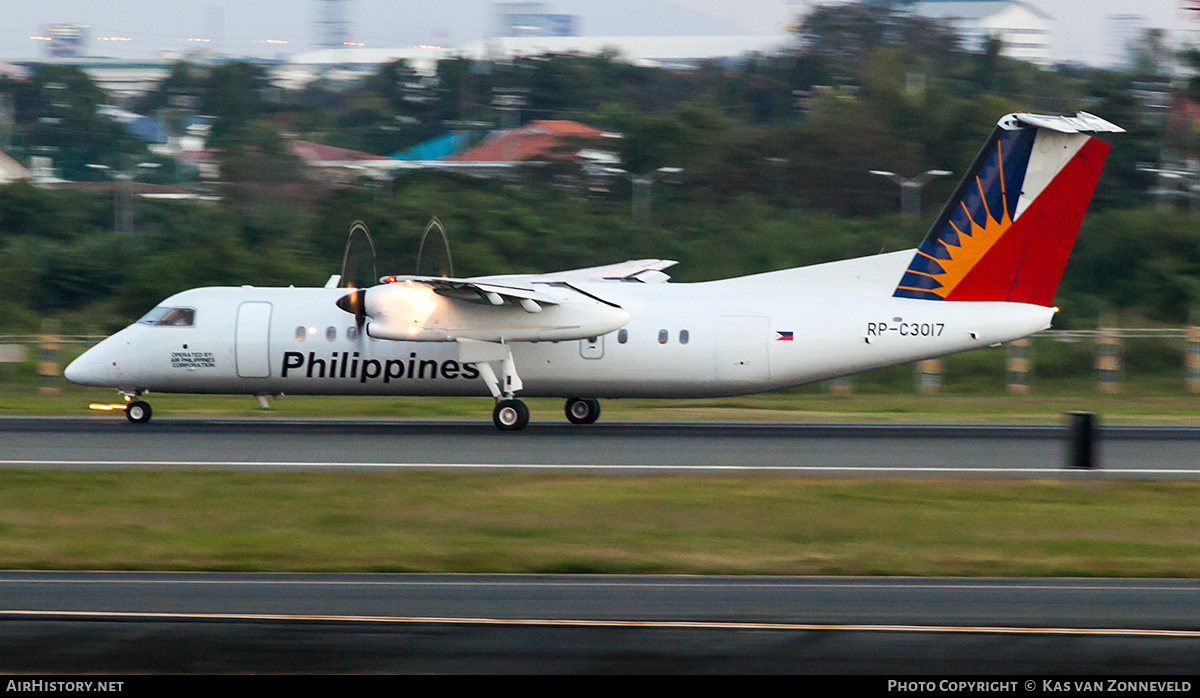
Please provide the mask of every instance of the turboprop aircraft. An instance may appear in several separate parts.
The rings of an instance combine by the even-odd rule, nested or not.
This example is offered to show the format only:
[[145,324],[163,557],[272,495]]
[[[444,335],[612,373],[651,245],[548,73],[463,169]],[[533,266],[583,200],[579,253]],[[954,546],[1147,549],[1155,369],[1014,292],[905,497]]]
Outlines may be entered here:
[[1082,111],[1073,117],[1016,113],[1004,115],[918,249],[703,283],[669,283],[664,270],[676,262],[650,259],[548,274],[452,278],[392,275],[365,289],[338,288],[337,275],[323,288],[212,287],[188,290],[169,297],[134,324],[104,340],[66,367],[65,376],[75,383],[119,389],[130,422],[148,423],[152,410],[142,396],[150,392],[251,394],[265,404],[265,395],[492,395],[494,424],[503,431],[525,428],[530,414],[518,395],[566,397],[565,416],[576,425],[594,422],[600,413],[598,398],[721,396],[761,392],[1011,341],[1051,326],[1053,298],[1109,147],[1092,134],[1122,132],[1122,128]]

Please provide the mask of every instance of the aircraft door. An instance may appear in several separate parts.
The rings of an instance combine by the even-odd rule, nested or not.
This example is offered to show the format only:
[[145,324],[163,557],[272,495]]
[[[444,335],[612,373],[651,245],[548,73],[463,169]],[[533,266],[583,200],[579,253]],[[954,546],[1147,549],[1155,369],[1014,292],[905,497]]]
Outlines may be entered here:
[[718,318],[716,355],[718,380],[730,382],[747,382],[766,381],[770,377],[768,360],[769,352],[769,318],[759,316],[724,316]]
[[596,336],[598,337],[587,338],[580,340],[580,353],[583,359],[599,359],[603,357],[604,353],[604,336]]
[[239,305],[235,339],[235,358],[238,377],[251,378],[264,378],[270,376],[269,351],[269,335],[272,304],[265,302],[246,302]]

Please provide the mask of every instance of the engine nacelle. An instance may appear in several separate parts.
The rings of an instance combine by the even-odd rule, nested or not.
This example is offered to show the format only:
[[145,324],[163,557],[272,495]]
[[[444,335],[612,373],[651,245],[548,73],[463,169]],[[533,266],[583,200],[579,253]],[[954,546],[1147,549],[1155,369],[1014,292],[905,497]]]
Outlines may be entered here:
[[366,331],[369,336],[384,339],[411,341],[450,341],[468,339],[493,342],[574,340],[600,336],[616,330],[628,323],[630,316],[625,310],[568,289],[554,289],[553,303],[522,298],[509,298],[497,306],[491,298],[480,302],[446,297],[421,284],[389,283],[370,288],[363,295],[363,312],[367,318]]

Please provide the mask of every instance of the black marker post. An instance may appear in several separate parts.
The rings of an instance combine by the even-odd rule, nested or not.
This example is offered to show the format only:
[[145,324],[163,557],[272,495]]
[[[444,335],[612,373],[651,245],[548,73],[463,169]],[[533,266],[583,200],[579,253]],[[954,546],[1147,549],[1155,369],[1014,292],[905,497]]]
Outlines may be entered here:
[[1067,413],[1069,448],[1067,467],[1079,469],[1093,469],[1097,468],[1094,449],[1096,421],[1094,413],[1078,411]]

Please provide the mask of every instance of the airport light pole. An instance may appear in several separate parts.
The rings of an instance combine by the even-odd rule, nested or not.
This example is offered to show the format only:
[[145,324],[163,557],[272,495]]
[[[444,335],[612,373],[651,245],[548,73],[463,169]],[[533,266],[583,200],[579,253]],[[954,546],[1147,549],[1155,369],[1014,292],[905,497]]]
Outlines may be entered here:
[[651,186],[653,182],[665,175],[682,173],[682,168],[676,167],[661,167],[653,171],[639,175],[629,175],[632,186],[631,205],[631,215],[635,226],[644,227],[650,224],[651,218]]
[[1171,207],[1173,198],[1187,198],[1189,210],[1195,210],[1195,202],[1200,193],[1200,165],[1194,160],[1188,160],[1181,165],[1156,167],[1148,165],[1141,165],[1137,166],[1138,171],[1156,174],[1159,180],[1158,186],[1151,189],[1149,193],[1157,197],[1160,208],[1167,209]]
[[937,177],[950,175],[953,173],[947,170],[933,169],[911,178],[902,177],[891,171],[875,170],[870,170],[869,174],[886,177],[897,183],[901,188],[901,213],[908,215],[919,215],[921,207],[920,193],[922,187],[931,180]]
[[133,226],[134,216],[132,195],[133,183],[142,171],[160,167],[160,163],[148,162],[141,162],[131,169],[122,171],[115,171],[107,165],[87,163],[86,167],[103,172],[116,183],[114,190],[114,230],[126,233],[130,232]]

